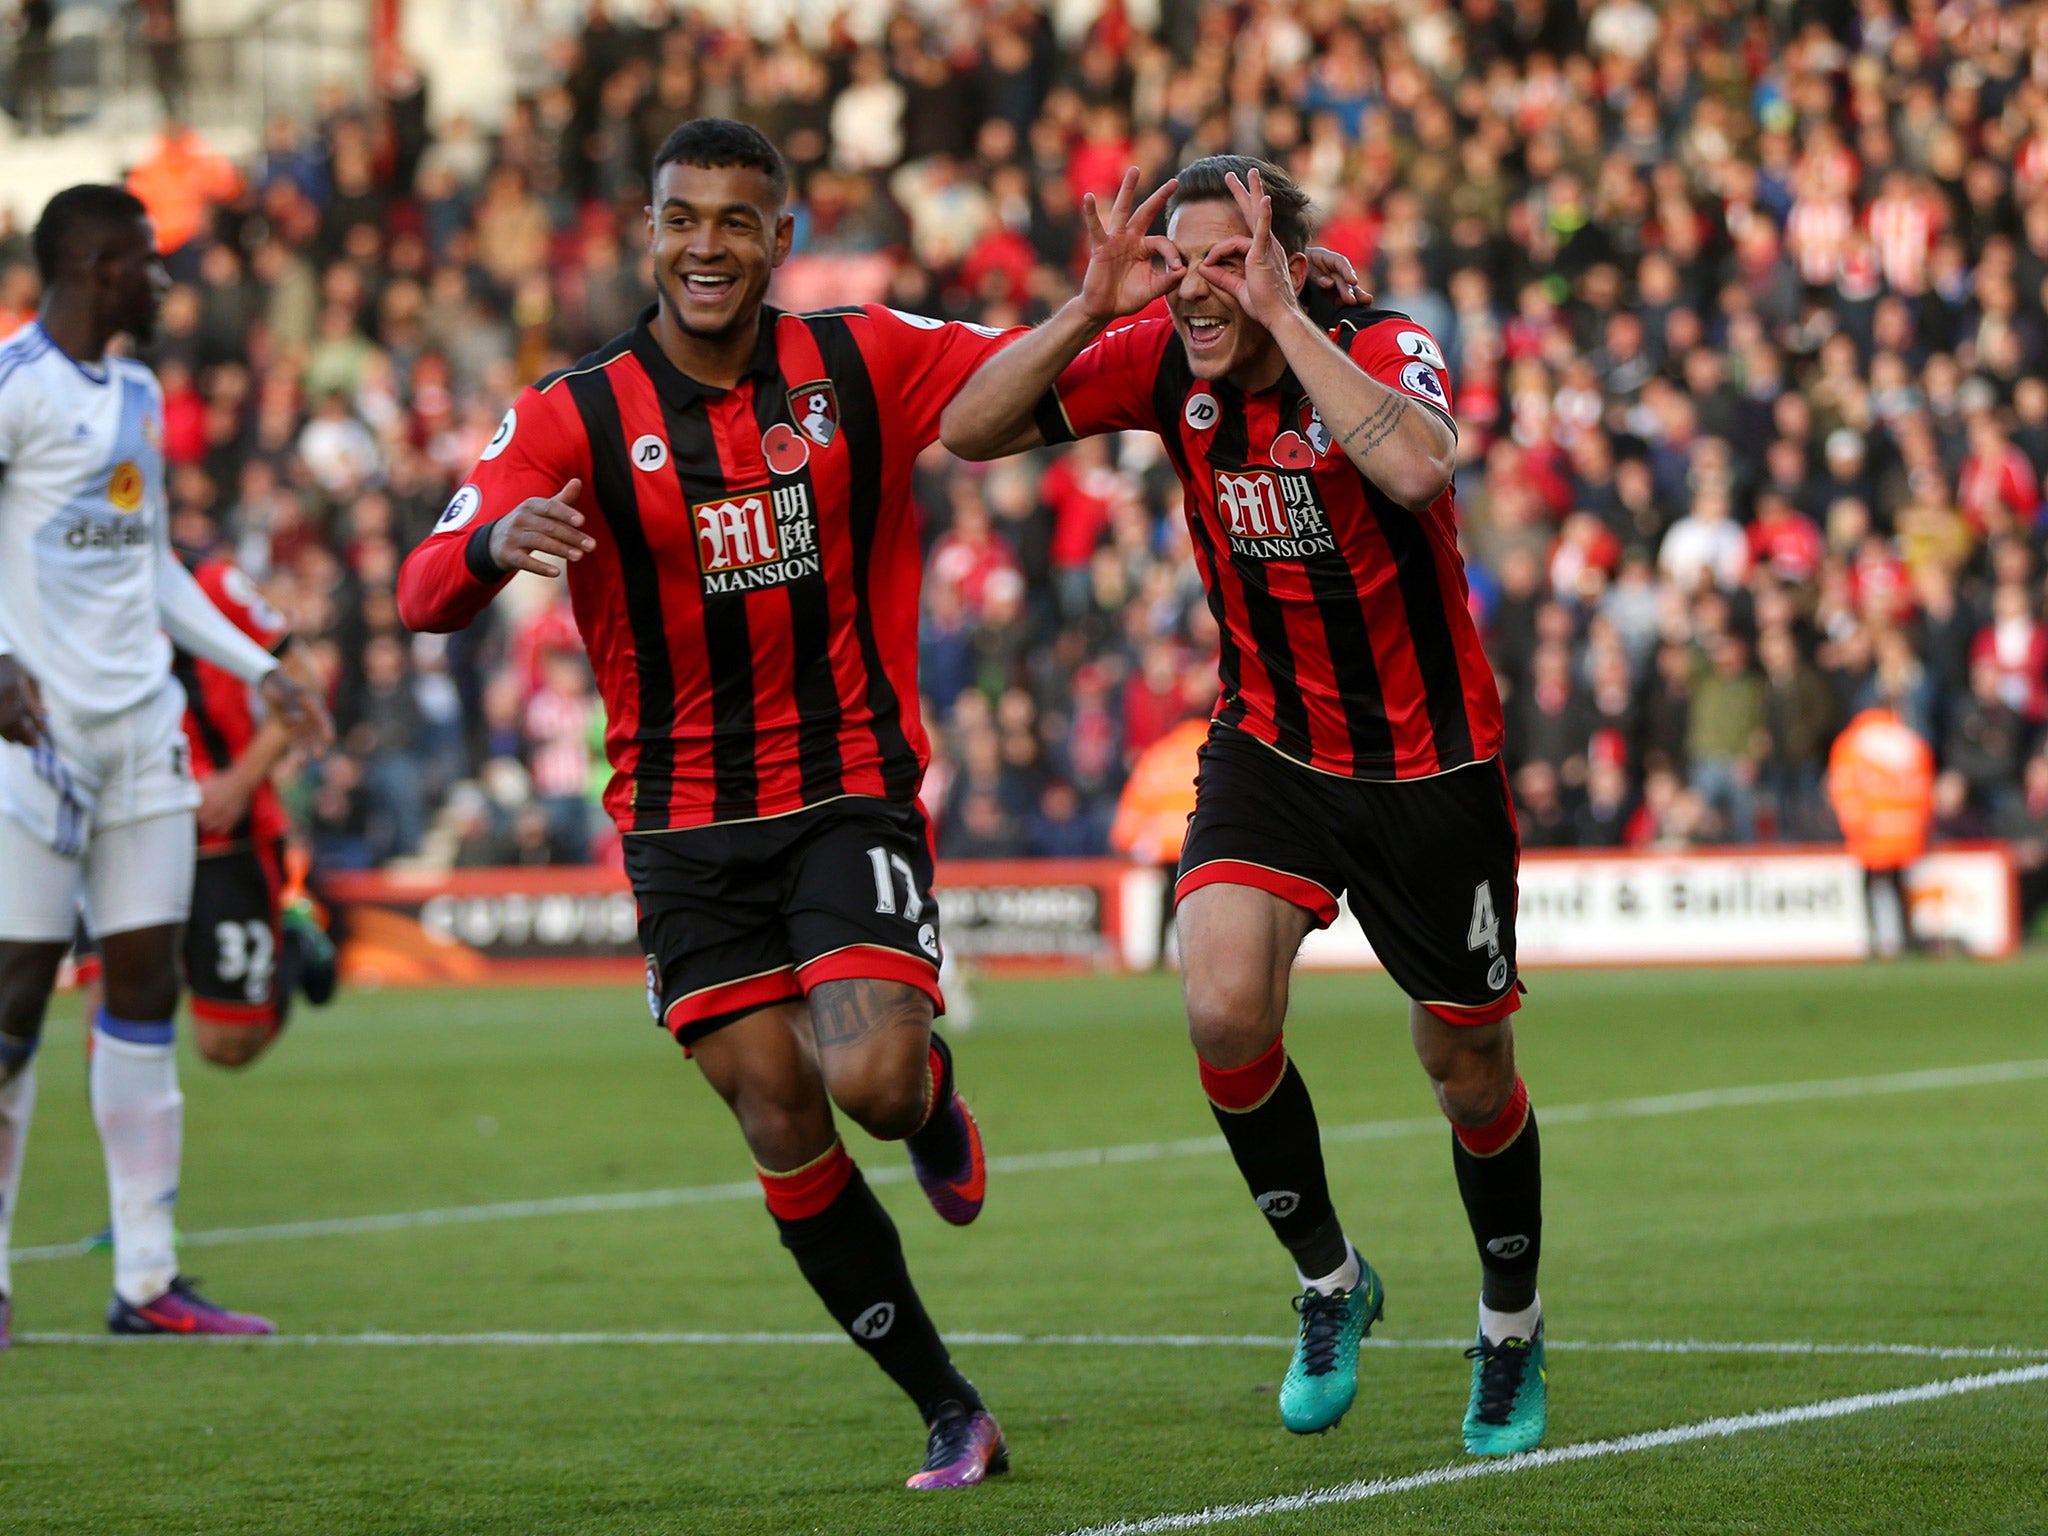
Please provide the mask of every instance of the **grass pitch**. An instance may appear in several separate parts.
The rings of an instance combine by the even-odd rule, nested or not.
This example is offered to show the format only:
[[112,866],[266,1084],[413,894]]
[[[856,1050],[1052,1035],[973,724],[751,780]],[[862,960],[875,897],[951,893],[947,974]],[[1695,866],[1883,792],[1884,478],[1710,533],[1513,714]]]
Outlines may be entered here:
[[[942,1226],[907,1181],[881,1185],[932,1311],[949,1334],[1181,1336],[1183,1343],[966,1342],[955,1351],[1005,1423],[1017,1470],[977,1492],[913,1496],[898,1486],[923,1452],[915,1414],[846,1344],[688,1342],[616,1336],[829,1331],[746,1184],[751,1165],[721,1105],[647,1019],[634,991],[381,994],[301,1016],[272,1059],[238,1077],[187,1060],[186,1264],[223,1303],[270,1313],[290,1335],[406,1334],[411,1342],[95,1344],[109,1284],[106,1256],[28,1256],[15,1267],[17,1349],[0,1358],[0,1529],[12,1533],[1057,1533],[1457,1466],[1477,1276],[1441,1125],[1407,1044],[1402,1001],[1382,978],[1301,976],[1288,1041],[1318,1100],[1340,1212],[1390,1287],[1384,1347],[1365,1356],[1360,1403],[1337,1433],[1299,1440],[1280,1429],[1273,1393],[1286,1362],[1291,1273],[1221,1151],[1171,1143],[1212,1138],[1169,978],[989,983],[982,1023],[955,1046],[997,1167],[984,1219],[964,1232]],[[1519,1024],[1522,1064],[1544,1125],[1553,1448],[1941,1381],[2048,1361],[2048,963],[1538,976]],[[2048,1380],[1701,1439],[1217,1524],[1242,1533],[2048,1532]],[[77,1024],[61,1003],[42,1057],[41,1099],[14,1238],[19,1249],[54,1249],[104,1224],[104,1181],[84,1099]],[[1571,1347],[1647,1340],[2008,1349],[2015,1356],[1637,1351]],[[901,1175],[902,1151],[853,1137],[864,1166]],[[367,1230],[349,1219],[426,1211],[432,1223]],[[339,1228],[235,1235],[236,1229],[333,1220]],[[448,1340],[479,1332],[533,1334],[521,1344]],[[1144,1144],[1114,1161],[1055,1155]],[[1833,1089],[1726,1092],[1847,1078]],[[539,1215],[473,1208],[542,1201]]]

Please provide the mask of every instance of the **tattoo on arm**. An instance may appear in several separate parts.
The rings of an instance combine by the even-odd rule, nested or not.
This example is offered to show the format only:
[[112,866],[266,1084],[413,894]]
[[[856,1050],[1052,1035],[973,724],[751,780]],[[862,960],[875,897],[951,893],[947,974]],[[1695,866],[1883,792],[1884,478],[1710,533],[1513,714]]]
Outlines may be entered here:
[[809,1003],[816,1041],[821,1050],[859,1047],[874,1036],[899,1027],[930,1028],[933,1008],[926,994],[904,983],[875,979],[849,979],[823,983],[810,992]]
[[[1384,443],[1397,428],[1406,414],[1407,408],[1406,402],[1390,392],[1377,410],[1349,432],[1342,440],[1340,446],[1358,456],[1368,455]],[[1363,442],[1356,441],[1363,435]]]

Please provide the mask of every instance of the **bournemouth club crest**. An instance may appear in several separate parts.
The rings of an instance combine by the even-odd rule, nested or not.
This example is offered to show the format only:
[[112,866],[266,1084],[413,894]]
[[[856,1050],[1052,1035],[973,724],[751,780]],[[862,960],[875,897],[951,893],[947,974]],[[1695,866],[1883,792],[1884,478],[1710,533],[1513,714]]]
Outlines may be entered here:
[[828,447],[836,437],[840,426],[839,409],[833,385],[829,380],[820,380],[791,389],[788,396],[793,419],[801,431],[820,448]]
[[1317,456],[1321,457],[1328,454],[1332,445],[1332,437],[1313,402],[1305,399],[1300,406],[1300,433]]

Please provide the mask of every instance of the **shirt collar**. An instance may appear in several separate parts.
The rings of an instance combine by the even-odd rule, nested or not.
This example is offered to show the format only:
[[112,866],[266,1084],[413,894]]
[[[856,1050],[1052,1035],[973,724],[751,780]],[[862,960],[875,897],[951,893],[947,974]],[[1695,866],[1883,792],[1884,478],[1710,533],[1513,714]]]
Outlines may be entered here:
[[[640,316],[632,336],[632,349],[660,393],[679,406],[723,398],[728,391],[699,381],[679,370],[664,352],[651,330],[659,305],[649,305]],[[779,358],[776,334],[782,311],[764,304],[761,309],[756,349],[744,377],[772,379],[779,375]]]

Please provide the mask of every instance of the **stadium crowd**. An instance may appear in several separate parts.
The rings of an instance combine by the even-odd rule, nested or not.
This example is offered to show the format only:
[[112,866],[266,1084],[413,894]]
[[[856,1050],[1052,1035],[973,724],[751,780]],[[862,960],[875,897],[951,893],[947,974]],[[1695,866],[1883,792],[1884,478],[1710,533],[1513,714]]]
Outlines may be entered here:
[[[1429,326],[1452,361],[1471,590],[1508,707],[1510,769],[1526,846],[1665,846],[1832,837],[1822,777],[1832,736],[1861,707],[1889,704],[1937,749],[1939,835],[2013,837],[2037,898],[2048,844],[2048,657],[2042,480],[2048,455],[2048,4],[1907,0],[1741,5],[1732,0],[1423,0],[1411,5],[1160,0],[1157,24],[1136,25],[1116,0],[1072,38],[1029,1],[896,11],[874,37],[723,31],[693,12],[632,25],[593,2],[580,33],[555,39],[502,125],[438,118],[410,69],[366,103],[332,91],[307,121],[275,120],[254,163],[233,165],[174,123],[133,171],[177,278],[157,348],[179,538],[226,541],[321,658],[343,736],[298,778],[296,802],[324,864],[574,862],[614,855],[593,800],[603,778],[595,700],[565,608],[547,582],[522,577],[489,623],[456,638],[405,634],[391,594],[400,557],[430,526],[520,386],[626,328],[652,296],[641,252],[645,165],[675,123],[709,113],[754,121],[793,166],[797,245],[772,297],[791,309],[867,301],[998,326],[1033,321],[1071,291],[1083,249],[1078,199],[1139,164],[1149,185],[1204,153],[1246,151],[1285,163],[1324,211],[1319,240],[1352,259],[1382,303]],[[941,852],[955,856],[1099,853],[1122,781],[1142,749],[1213,701],[1216,633],[1191,561],[1175,478],[1151,439],[1123,438],[971,469],[932,449],[917,489],[929,551],[922,652]],[[0,332],[27,321],[37,297],[22,230],[0,226]]]

